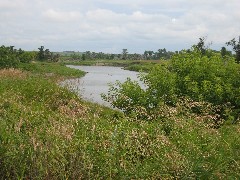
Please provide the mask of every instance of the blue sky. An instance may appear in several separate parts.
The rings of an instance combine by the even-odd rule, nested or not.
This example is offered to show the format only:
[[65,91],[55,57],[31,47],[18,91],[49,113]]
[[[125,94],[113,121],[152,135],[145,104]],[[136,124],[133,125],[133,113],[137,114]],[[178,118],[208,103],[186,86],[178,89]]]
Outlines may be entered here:
[[207,42],[212,42],[211,48],[216,49],[220,49],[225,43],[233,38],[237,38],[240,34],[240,2],[236,0],[163,0],[84,0],[0,0],[0,42],[4,45],[14,45],[18,48],[22,48],[28,50],[35,50],[42,45],[48,48],[52,51],[62,51],[66,50],[103,52],[110,53],[120,53],[123,48],[127,48],[130,53],[142,53],[146,50],[151,50],[156,51],[161,48],[165,48],[172,51],[190,48],[192,44],[198,43],[198,37],[207,37]]

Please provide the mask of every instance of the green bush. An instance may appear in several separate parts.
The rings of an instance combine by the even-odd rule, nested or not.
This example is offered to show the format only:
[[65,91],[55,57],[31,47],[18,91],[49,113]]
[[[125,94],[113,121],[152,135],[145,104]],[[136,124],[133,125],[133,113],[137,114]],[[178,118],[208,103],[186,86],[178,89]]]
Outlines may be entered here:
[[20,54],[19,57],[20,62],[25,63],[29,63],[35,59],[36,55],[34,52],[24,52]]
[[34,60],[36,56],[35,52],[26,52],[20,49],[18,50],[14,49],[14,46],[6,47],[8,46],[1,46],[0,49],[0,69],[7,68],[16,68],[18,67],[20,62],[23,63],[29,63]]
[[233,110],[231,114],[237,119],[238,113],[240,106],[240,66],[234,62],[234,59],[229,57],[223,57],[219,54],[212,55],[211,57],[203,56],[198,51],[192,50],[194,51],[183,51],[180,53],[173,56],[169,64],[165,65],[166,66],[157,65],[146,75],[141,75],[141,79],[147,87],[145,90],[141,88],[137,82],[133,82],[129,79],[124,83],[117,83],[111,86],[108,94],[104,96],[104,99],[110,102],[114,106],[130,114],[140,107],[145,110],[149,117],[153,112],[157,111],[164,105],[176,106],[180,98],[189,98],[194,101],[199,102],[208,102],[214,106],[218,106],[218,112],[222,117],[226,117],[226,111]]
[[168,68],[170,72],[176,74],[176,86],[177,90],[176,94],[179,96],[187,96],[197,101],[201,101],[201,100],[210,102],[214,104],[221,104],[229,102],[234,106],[239,107],[239,95],[240,79],[238,78],[240,74],[240,70],[239,65],[236,64],[232,58],[225,59],[218,55],[212,56],[208,59],[206,56],[202,57],[197,53],[194,52],[190,53],[182,52],[184,53],[173,56],[171,63]]
[[9,68],[16,67],[18,65],[19,61],[17,57],[17,53],[13,50],[13,47],[9,47],[1,46],[0,49],[0,69],[3,68]]

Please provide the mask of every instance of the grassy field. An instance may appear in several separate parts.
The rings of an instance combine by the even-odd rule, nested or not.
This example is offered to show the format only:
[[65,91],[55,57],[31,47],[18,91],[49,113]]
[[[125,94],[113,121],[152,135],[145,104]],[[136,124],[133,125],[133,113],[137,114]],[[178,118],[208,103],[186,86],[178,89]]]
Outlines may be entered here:
[[133,118],[125,117],[121,112],[86,102],[65,88],[58,86],[55,82],[68,77],[77,77],[84,76],[83,72],[70,69],[60,65],[47,63],[37,64],[21,65],[22,70],[16,69],[0,70],[0,178],[5,179],[240,179],[240,124],[226,125],[218,129],[210,128],[201,118],[194,116],[184,116],[177,113],[177,109],[162,109],[165,118],[154,121],[140,121]]
[[64,64],[54,63],[48,63],[44,62],[40,63],[41,62],[36,63],[36,62],[34,63],[22,63],[19,65],[19,69],[30,72],[33,74],[37,74],[39,75],[51,77],[52,76],[56,79],[62,77],[66,78],[71,77],[80,77],[85,75],[85,72],[80,71],[78,70],[67,68]]

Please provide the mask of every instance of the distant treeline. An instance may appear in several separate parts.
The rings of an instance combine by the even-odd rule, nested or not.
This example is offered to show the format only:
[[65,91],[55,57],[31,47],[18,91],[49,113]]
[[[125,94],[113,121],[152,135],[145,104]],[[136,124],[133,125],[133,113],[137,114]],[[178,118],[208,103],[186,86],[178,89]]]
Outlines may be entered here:
[[[150,50],[146,50],[143,54],[136,53],[130,54],[127,49],[123,49],[121,54],[112,54],[100,52],[95,52],[87,51],[83,53],[78,53],[80,52],[75,53],[74,51],[66,51],[62,53],[53,53],[48,49],[44,49],[44,45],[37,49],[40,51],[25,51],[21,49],[14,49],[14,46],[4,46],[4,45],[0,47],[0,68],[16,67],[18,63],[22,62],[23,63],[28,63],[35,60],[39,61],[58,62],[60,59],[60,57],[66,57],[62,59],[73,60],[96,60],[100,59],[113,60],[167,60],[171,58],[175,54],[180,54],[186,50],[171,52],[173,51],[168,51],[164,48],[159,50],[155,52]],[[225,48],[227,47],[222,47],[220,51],[210,49],[206,44],[206,38],[199,38],[199,42],[197,44],[192,46],[192,48],[186,51],[190,52],[194,49],[196,49],[204,56],[210,57],[216,54],[220,54],[224,57],[225,56],[231,56],[235,57],[237,63],[240,63],[240,37],[238,41],[233,39],[225,44],[231,46],[235,53],[233,54]]]
[[63,53],[62,56],[69,56],[73,59],[71,60],[92,60],[99,59],[118,60],[140,60],[144,59],[149,60],[170,59],[174,52],[168,51],[164,48],[163,49],[159,49],[157,52],[151,51],[146,51],[142,54],[136,53],[132,54],[128,53],[128,50],[123,48],[122,53],[118,54],[98,52],[94,52],[88,51],[82,53],[68,52]]
[[[177,51],[167,51],[166,48],[162,48],[164,49],[159,49],[155,52],[151,50],[145,50],[143,54],[135,53],[133,54],[129,53],[127,49],[122,49],[122,53],[118,54],[114,54],[99,52],[95,52],[87,51],[82,53],[71,51],[66,51],[62,54],[60,55],[64,56],[68,56],[73,60],[95,60],[99,59],[116,60],[167,60],[171,58],[174,54],[178,54],[181,53],[187,50]],[[223,46],[220,50],[214,50],[209,48],[209,45],[206,45],[206,37],[201,37],[203,38],[199,38],[199,42],[197,44],[192,46],[192,48],[186,51],[190,52],[194,49],[197,49],[203,56],[207,56],[209,57],[217,53],[221,54],[223,56],[235,56],[237,64],[238,63],[240,62],[240,38],[238,42],[235,39],[235,38],[225,44],[228,46],[231,45],[235,54],[232,54],[232,51],[228,51],[225,46],[224,48]]]
[[[73,60],[95,60],[99,59],[114,60],[166,60],[171,59],[171,58],[174,54],[178,54],[182,52],[183,51],[178,51],[172,52],[174,51],[167,51],[164,47],[163,49],[159,49],[159,50],[155,52],[153,51],[146,51],[142,54],[137,53],[131,54],[127,52],[127,49],[123,49],[123,52],[120,54],[112,54],[100,52],[96,53],[96,52],[87,51],[82,53],[75,53],[73,52],[69,53],[65,53],[60,56],[70,57],[72,61]],[[215,53],[220,53],[224,56],[225,55],[232,56],[232,52],[231,51],[227,51],[225,47],[223,47],[221,51],[220,51],[209,49],[204,52],[204,55],[210,56]],[[193,50],[189,49],[187,51],[191,52]]]

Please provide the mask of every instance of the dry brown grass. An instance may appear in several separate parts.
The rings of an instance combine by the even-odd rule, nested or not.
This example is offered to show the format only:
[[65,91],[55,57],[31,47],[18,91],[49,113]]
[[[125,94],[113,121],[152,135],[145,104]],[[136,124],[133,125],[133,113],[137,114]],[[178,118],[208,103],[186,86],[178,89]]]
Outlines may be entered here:
[[18,69],[15,69],[12,68],[8,69],[1,69],[0,72],[0,78],[25,78],[27,75],[27,73],[22,71]]
[[73,119],[80,118],[88,118],[88,107],[73,99],[71,99],[68,103],[67,105],[61,105],[59,108],[60,113],[68,117],[69,118]]

